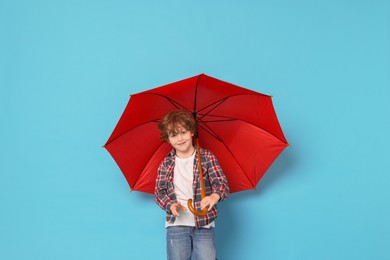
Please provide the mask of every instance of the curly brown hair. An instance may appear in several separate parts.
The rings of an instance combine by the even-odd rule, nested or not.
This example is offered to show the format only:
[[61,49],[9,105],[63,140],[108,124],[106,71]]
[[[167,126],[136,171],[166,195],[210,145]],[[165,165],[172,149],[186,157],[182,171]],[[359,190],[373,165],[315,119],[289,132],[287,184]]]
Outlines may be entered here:
[[170,133],[174,133],[179,132],[180,128],[184,128],[192,133],[196,136],[197,127],[196,126],[196,122],[194,118],[190,112],[182,110],[178,110],[167,113],[161,120],[160,120],[158,125],[160,132],[160,137],[163,141],[168,142]]

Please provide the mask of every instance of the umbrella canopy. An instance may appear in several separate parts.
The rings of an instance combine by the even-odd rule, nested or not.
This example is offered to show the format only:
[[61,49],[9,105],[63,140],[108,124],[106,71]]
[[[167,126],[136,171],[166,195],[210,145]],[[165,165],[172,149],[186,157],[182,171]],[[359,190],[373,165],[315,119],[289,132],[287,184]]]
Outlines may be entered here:
[[273,105],[271,96],[266,95],[228,83],[201,73],[196,76],[132,95],[119,121],[110,137],[104,146],[112,156],[120,168],[129,184],[131,189],[148,193],[154,193],[154,189],[158,166],[172,148],[170,144],[163,142],[159,137],[158,121],[167,113],[179,109],[190,111],[196,117],[200,146],[213,152],[217,158],[227,178],[231,193],[243,190],[255,189],[257,184],[266,171],[277,157],[288,145],[277,118]]

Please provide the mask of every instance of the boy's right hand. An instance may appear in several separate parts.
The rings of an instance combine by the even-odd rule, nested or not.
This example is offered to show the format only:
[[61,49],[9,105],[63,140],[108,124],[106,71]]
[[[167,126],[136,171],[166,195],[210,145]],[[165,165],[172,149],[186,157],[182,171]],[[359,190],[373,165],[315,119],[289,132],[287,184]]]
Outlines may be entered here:
[[170,208],[171,213],[177,217],[179,216],[179,212],[181,211],[185,211],[187,210],[183,205],[182,206],[180,202],[175,202],[177,203],[172,204]]

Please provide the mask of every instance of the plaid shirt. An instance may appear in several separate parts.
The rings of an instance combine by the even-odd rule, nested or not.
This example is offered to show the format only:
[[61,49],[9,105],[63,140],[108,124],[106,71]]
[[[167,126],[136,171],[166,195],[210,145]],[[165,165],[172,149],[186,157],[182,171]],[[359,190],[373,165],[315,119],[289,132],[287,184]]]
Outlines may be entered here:
[[[175,217],[170,210],[171,205],[177,202],[173,181],[174,168],[175,164],[175,149],[171,151],[159,166],[156,180],[155,193],[155,200],[160,207],[167,212],[166,220],[171,223],[175,222]],[[220,196],[220,202],[229,196],[229,187],[225,176],[215,156],[210,151],[203,149],[200,150],[203,171],[206,196],[216,193]],[[201,211],[200,207],[201,197],[201,192],[199,180],[198,158],[195,155],[194,164],[194,179],[193,184],[194,196],[193,200],[195,209]],[[199,217],[194,215],[196,227],[201,227],[210,224],[217,216],[217,206],[215,205],[205,216]]]

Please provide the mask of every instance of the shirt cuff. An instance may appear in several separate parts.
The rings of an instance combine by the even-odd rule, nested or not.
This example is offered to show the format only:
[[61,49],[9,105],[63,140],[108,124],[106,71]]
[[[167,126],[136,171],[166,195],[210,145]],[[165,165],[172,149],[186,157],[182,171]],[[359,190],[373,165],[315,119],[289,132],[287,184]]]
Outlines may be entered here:
[[171,206],[176,202],[173,201],[171,201],[166,204],[166,208],[165,209],[167,213],[172,214],[171,209],[170,211]]

